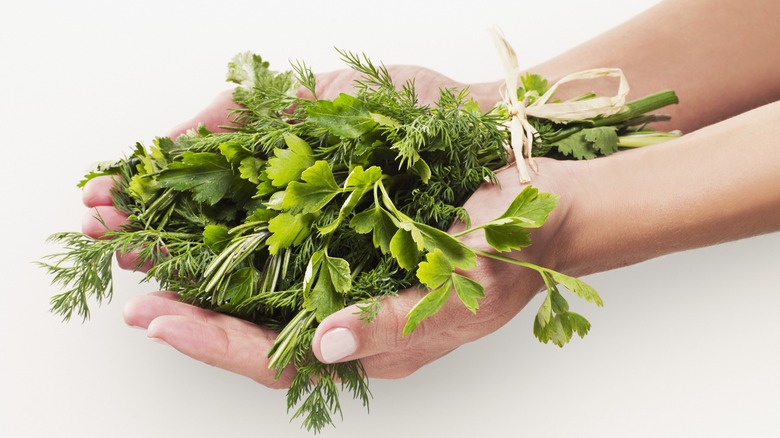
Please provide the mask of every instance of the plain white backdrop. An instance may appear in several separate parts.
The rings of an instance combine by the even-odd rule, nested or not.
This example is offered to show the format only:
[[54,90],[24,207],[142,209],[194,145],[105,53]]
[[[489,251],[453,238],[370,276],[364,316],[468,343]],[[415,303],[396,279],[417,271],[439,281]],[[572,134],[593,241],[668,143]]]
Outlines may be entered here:
[[[76,183],[91,162],[121,157],[136,141],[149,142],[203,107],[224,88],[225,64],[235,52],[253,50],[283,69],[290,58],[304,60],[319,72],[341,67],[333,47],[362,52],[384,63],[422,64],[465,82],[498,79],[503,71],[485,29],[495,24],[502,27],[527,67],[556,55],[652,6],[658,1],[403,1],[386,2],[148,1],[123,2],[33,0],[0,4],[0,188],[3,202],[0,301],[0,437],[310,437],[288,418],[283,391],[269,390],[239,376],[195,362],[125,326],[120,315],[126,299],[155,289],[133,273],[117,272],[115,301],[94,310],[90,322],[65,324],[48,312],[48,298],[57,291],[33,261],[58,249],[43,243],[52,232],[79,229],[83,209]],[[779,233],[664,257],[643,264],[585,278],[604,296],[605,308],[580,307],[594,325],[590,335],[562,349],[536,342],[530,330],[537,301],[497,333],[461,348],[404,380],[371,382],[374,398],[368,414],[345,394],[345,417],[320,435],[324,437],[467,436],[500,437],[683,437],[780,436],[780,336]]]

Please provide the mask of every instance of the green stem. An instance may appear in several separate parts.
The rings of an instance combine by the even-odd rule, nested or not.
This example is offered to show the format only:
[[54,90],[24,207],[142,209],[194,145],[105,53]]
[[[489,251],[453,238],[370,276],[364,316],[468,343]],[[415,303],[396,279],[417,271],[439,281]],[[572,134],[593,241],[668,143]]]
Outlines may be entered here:
[[676,104],[680,101],[673,90],[665,90],[633,101],[626,104],[627,110],[611,116],[594,120],[594,126],[608,126],[618,124],[632,118],[669,105]]
[[554,143],[570,136],[575,133],[580,131],[585,128],[591,126],[595,127],[616,125],[654,110],[673,104],[677,104],[679,100],[674,91],[670,90],[666,90],[633,101],[626,104],[627,110],[611,116],[590,121],[586,124],[574,124],[560,131],[555,135],[545,139],[545,143]]
[[484,257],[525,267],[534,270],[543,275],[548,271],[547,269],[529,262],[525,262],[520,260],[514,259],[510,257],[481,250],[473,249],[472,247],[472,251],[478,255]]

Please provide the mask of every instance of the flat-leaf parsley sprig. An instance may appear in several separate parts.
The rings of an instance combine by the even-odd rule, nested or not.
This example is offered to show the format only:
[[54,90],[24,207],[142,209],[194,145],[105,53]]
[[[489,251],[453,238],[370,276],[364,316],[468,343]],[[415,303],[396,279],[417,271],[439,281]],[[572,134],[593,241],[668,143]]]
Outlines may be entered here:
[[[357,54],[340,52],[346,64],[361,74],[354,95],[342,94],[331,100],[298,98],[295,91],[301,86],[315,93],[315,75],[301,62],[286,72],[272,72],[259,55],[240,53],[229,63],[228,80],[235,83],[233,120],[238,126],[226,132],[213,133],[201,126],[177,138],[159,137],[148,148],[138,143],[128,157],[92,171],[80,185],[99,175],[115,175],[120,186],[113,193],[114,205],[129,216],[127,225],[97,241],[74,231],[55,234],[50,239],[65,249],[40,263],[65,290],[51,299],[52,310],[68,321],[75,313],[83,319],[89,318],[89,303],[107,301],[112,297],[111,263],[114,252],[137,252],[140,264],[151,266],[144,279],[179,294],[184,300],[277,330],[279,334],[268,356],[278,376],[289,365],[297,370],[288,393],[288,410],[308,429],[319,431],[340,414],[339,387],[367,406],[370,396],[367,377],[359,361],[335,364],[321,364],[312,353],[311,342],[318,323],[334,312],[356,303],[367,325],[376,317],[382,298],[411,287],[421,287],[429,291],[409,313],[403,334],[410,334],[426,318],[438,312],[452,292],[474,313],[485,293],[482,285],[462,273],[476,266],[478,257],[487,257],[537,271],[546,286],[546,296],[534,321],[533,333],[542,341],[564,346],[575,333],[583,337],[591,327],[585,318],[571,311],[559,286],[596,305],[603,305],[595,290],[574,277],[503,255],[530,246],[530,230],[541,227],[557,204],[557,197],[527,186],[500,217],[452,236],[444,231],[456,220],[469,223],[463,203],[484,181],[496,181],[495,170],[507,164],[507,110],[502,105],[483,113],[465,90],[442,89],[436,105],[419,105],[412,80],[397,88],[385,67]],[[563,124],[530,118],[537,132],[534,154],[581,158],[611,153],[641,135],[644,143],[653,135],[646,123],[660,118],[646,113],[677,100],[667,91],[629,104],[626,112],[614,116]],[[547,82],[536,75],[525,75],[517,92],[522,98],[531,99],[546,92]],[[494,253],[469,247],[458,238],[480,229]]]

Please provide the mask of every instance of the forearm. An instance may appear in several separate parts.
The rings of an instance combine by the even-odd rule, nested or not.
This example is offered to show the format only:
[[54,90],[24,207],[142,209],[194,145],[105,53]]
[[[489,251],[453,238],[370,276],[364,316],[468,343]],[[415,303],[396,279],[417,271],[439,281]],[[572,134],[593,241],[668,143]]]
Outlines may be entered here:
[[574,179],[579,182],[566,196],[570,196],[572,203],[560,241],[565,242],[563,257],[567,260],[567,272],[580,275],[607,270],[643,261],[661,255],[780,230],[780,107],[780,103],[773,103],[670,142],[590,161],[565,163]]
[[[678,129],[689,132],[767,103],[780,99],[780,51],[776,49],[780,40],[780,27],[777,23],[780,12],[780,2],[773,0],[754,0],[738,2],[727,0],[667,0],[624,23],[542,64],[528,69],[551,80],[556,80],[567,74],[591,68],[616,67],[623,69],[631,86],[630,99],[637,98],[665,89],[674,89],[680,99],[680,105],[662,109],[663,113],[671,115],[673,121],[657,126],[665,130]],[[483,84],[480,90],[498,98],[495,84]],[[575,84],[579,89],[571,94],[578,95],[594,87],[593,83]],[[613,85],[604,83],[596,86],[596,91],[606,94],[614,89]]]

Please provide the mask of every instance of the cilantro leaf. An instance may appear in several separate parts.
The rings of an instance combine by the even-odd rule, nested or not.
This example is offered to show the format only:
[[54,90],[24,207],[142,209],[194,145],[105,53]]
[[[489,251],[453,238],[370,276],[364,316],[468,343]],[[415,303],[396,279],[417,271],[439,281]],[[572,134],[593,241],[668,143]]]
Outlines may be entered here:
[[608,155],[618,150],[618,137],[616,132],[616,128],[608,126],[600,127],[586,128],[552,144],[561,153],[568,156],[572,156],[577,159],[591,159],[596,158],[599,154]]
[[233,173],[231,167],[223,155],[205,152],[192,152],[188,151],[183,153],[181,162],[173,162],[157,176],[158,184],[162,187],[172,188],[179,191],[192,191],[194,201],[201,202],[213,205],[225,197],[233,182]]
[[585,129],[583,130],[585,140],[591,144],[591,148],[602,155],[608,155],[618,151],[619,138],[614,127],[605,126]]
[[334,135],[344,138],[357,138],[373,129],[378,124],[369,112],[364,103],[352,96],[342,93],[332,101],[322,100],[319,101],[308,109],[308,115],[310,120],[327,129]]
[[517,91],[520,99],[528,98],[532,102],[540,97],[548,90],[548,81],[539,75],[535,74],[527,73],[520,77],[522,89]]

